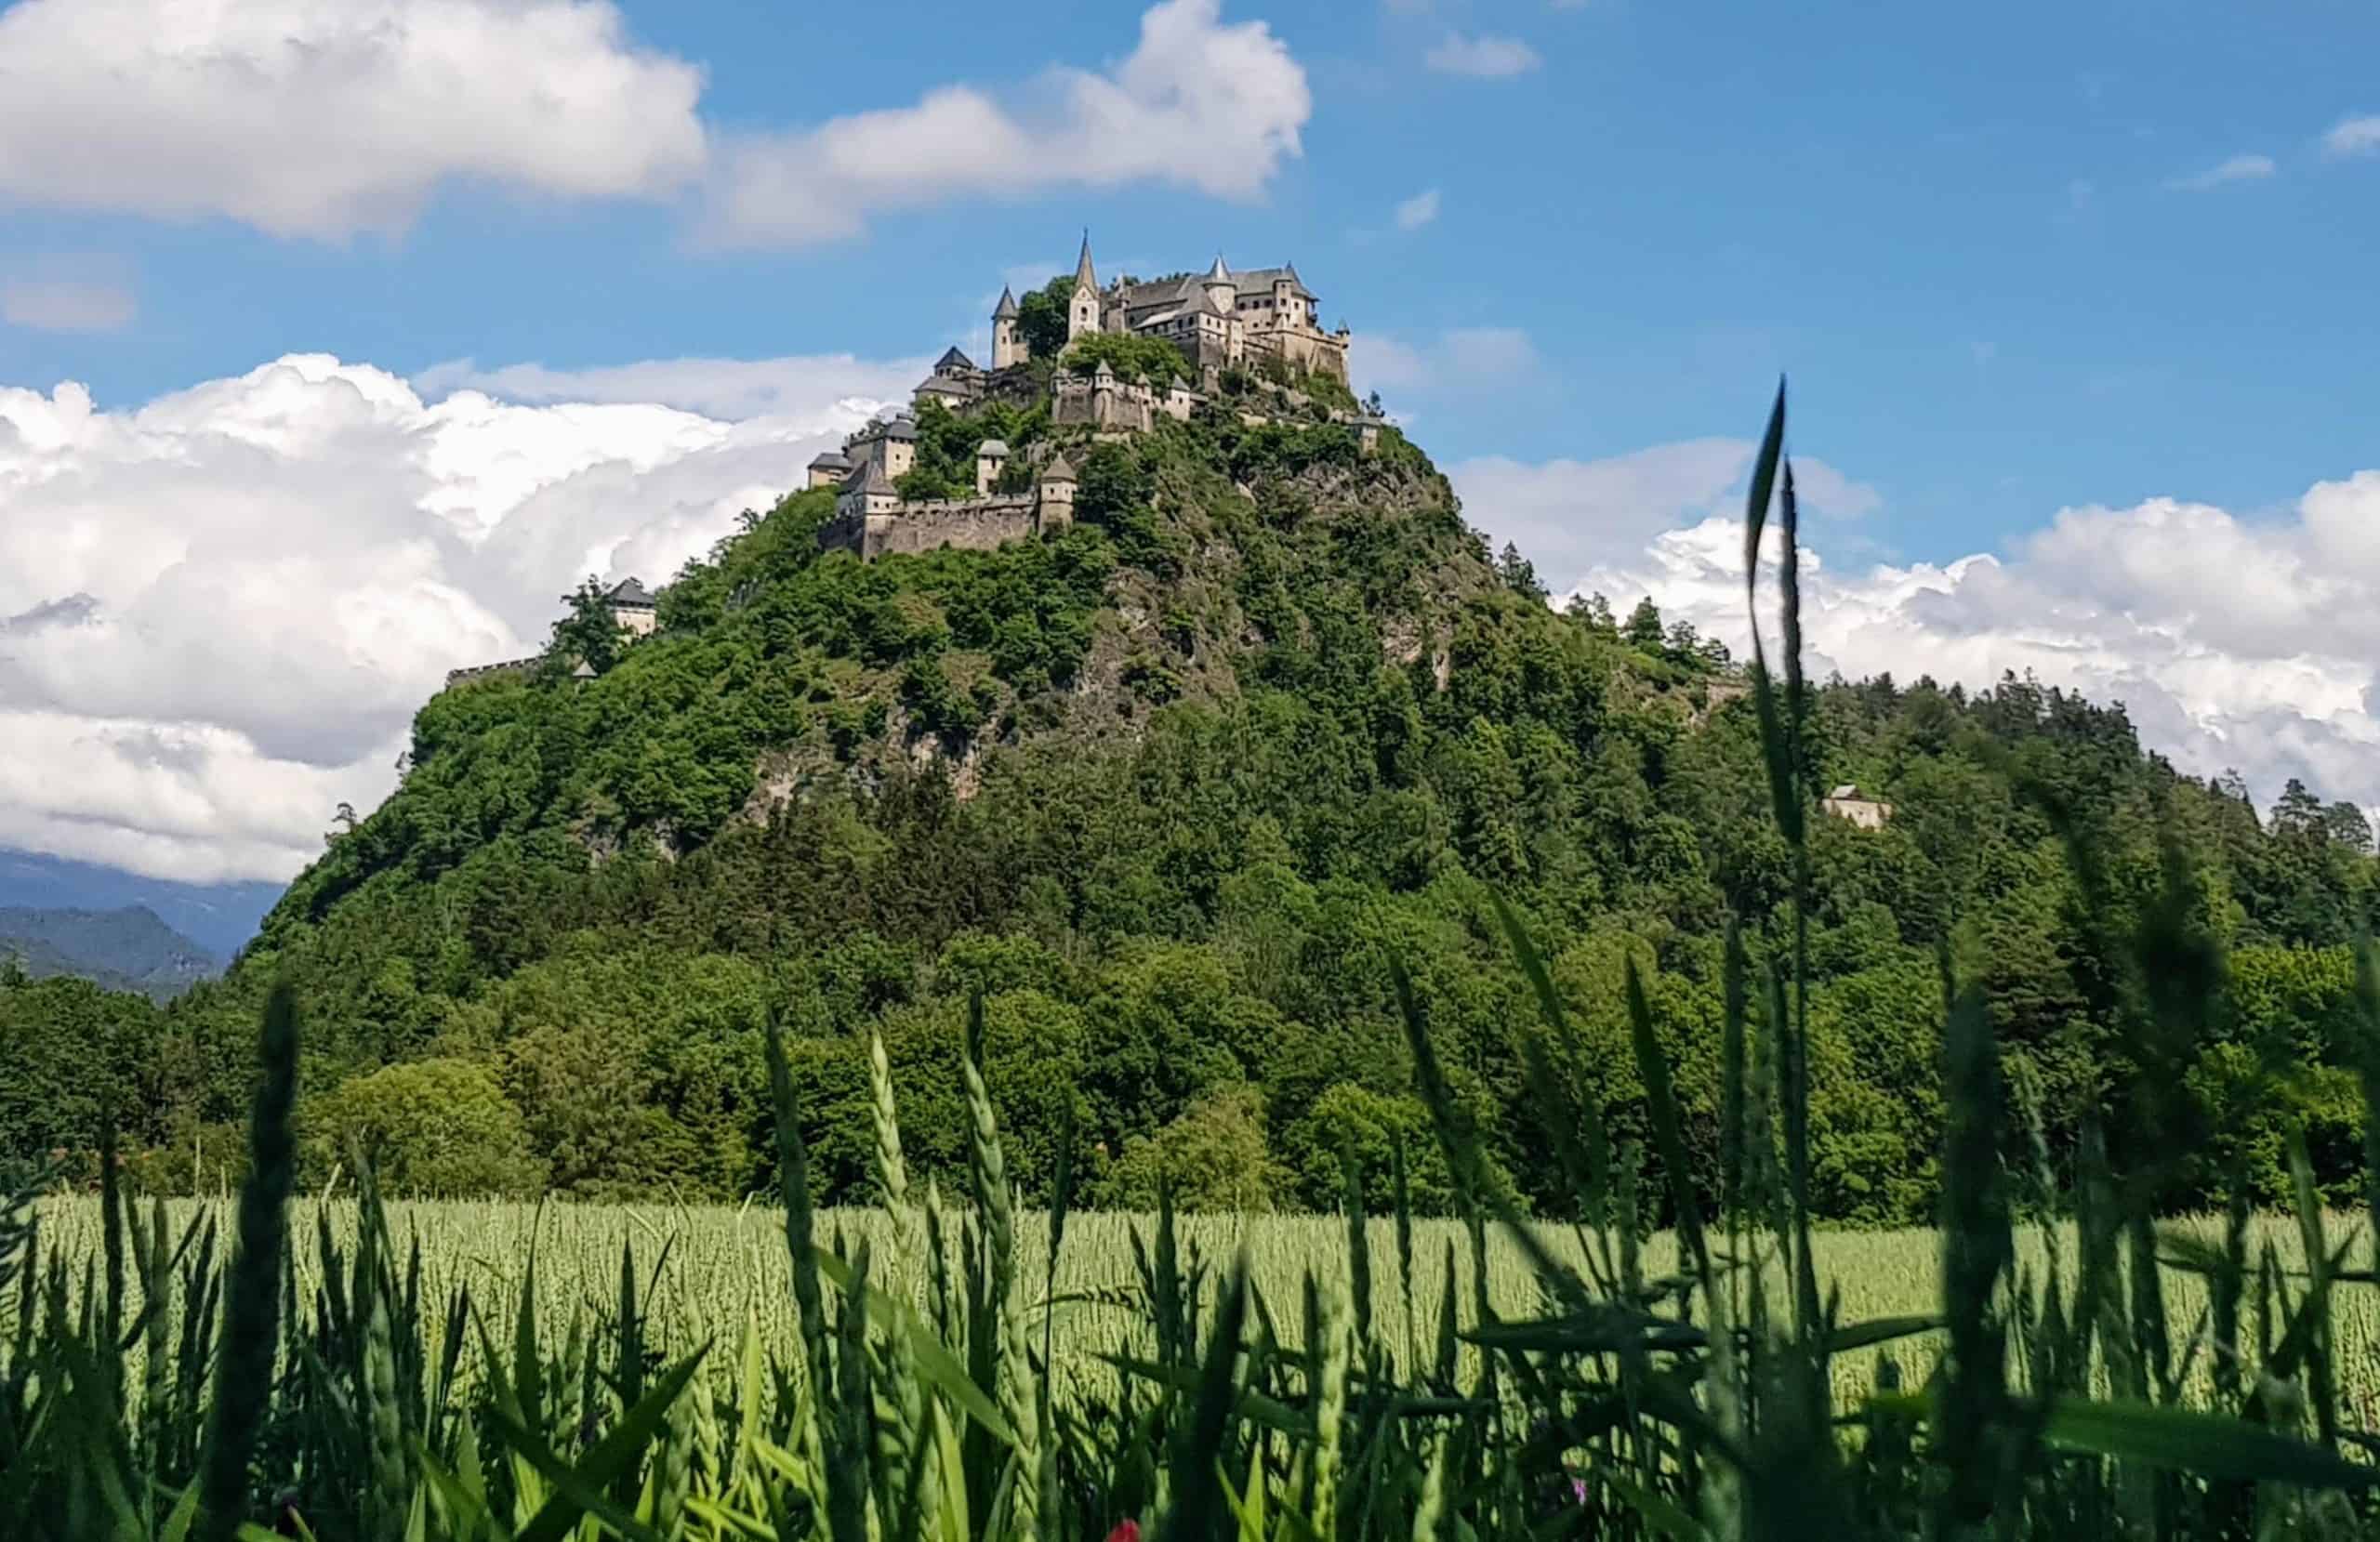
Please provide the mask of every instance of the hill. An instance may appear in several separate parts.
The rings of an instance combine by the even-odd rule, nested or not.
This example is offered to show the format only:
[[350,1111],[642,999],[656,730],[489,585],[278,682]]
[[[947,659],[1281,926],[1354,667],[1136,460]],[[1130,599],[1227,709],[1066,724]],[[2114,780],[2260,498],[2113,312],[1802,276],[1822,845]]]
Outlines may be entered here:
[[[757,1024],[783,1013],[818,1180],[829,1196],[862,1194],[870,1137],[866,1035],[882,1035],[915,1171],[953,1175],[963,1161],[958,1054],[972,995],[1017,1181],[1039,1193],[1068,1129],[1095,1197],[1329,1207],[1352,1149],[1385,1201],[1395,1150],[1420,1204],[1442,1206],[1448,1184],[1411,1086],[1390,966],[1403,964],[1485,1147],[1523,1199],[1560,1206],[1531,1134],[1535,1007],[1494,916],[1499,895],[1525,917],[1584,1035],[1556,1068],[1566,1096],[1597,1105],[1625,1161],[1646,1136],[1620,1002],[1629,962],[1646,971],[1654,1029],[1675,1060],[1697,1163],[1716,1161],[1725,936],[1736,920],[1756,972],[1782,956],[1792,858],[1772,820],[1752,709],[1725,650],[1641,606],[1552,608],[1517,554],[1492,557],[1425,454],[1392,429],[1366,455],[1352,429],[1207,415],[1114,442],[999,407],[979,419],[920,413],[919,466],[953,462],[988,431],[1023,453],[1055,439],[1081,473],[1075,527],[1051,539],[862,562],[817,548],[829,493],[788,495],[664,588],[655,635],[625,640],[588,592],[540,666],[450,687],[418,714],[403,784],[293,884],[231,975],[118,1034],[111,1067],[156,1146],[157,1181],[242,1107],[263,985],[285,972],[306,1002],[309,1159],[327,1172],[346,1133],[374,1136],[398,1188],[739,1196],[766,1179],[770,1146]],[[1882,829],[1818,820],[1810,937],[1813,1203],[1841,1220],[1902,1223],[1930,1213],[1940,1123],[1941,962],[1990,990],[2011,1064],[2060,1153],[2104,1114],[2101,1069],[2122,1047],[2114,942],[2171,871],[2188,875],[2193,918],[2229,943],[2237,988],[2190,1063],[2209,1109],[2236,1099],[2289,1046],[2285,1106],[2208,1140],[2170,1199],[2188,1203],[2228,1162],[2281,1193],[2280,1119],[2305,1119],[2331,1176],[2361,1138],[2340,1035],[2376,872],[2360,816],[2294,788],[2267,819],[2235,784],[2194,783],[2142,749],[2123,711],[2011,679],[1984,692],[1884,679],[1815,687],[1805,749],[1813,785],[1855,783],[1894,805]],[[2060,824],[2084,832],[2108,881],[2086,905]]]
[[12,958],[33,978],[64,975],[88,980],[110,989],[134,991],[163,1002],[219,971],[219,964],[194,942],[174,930],[145,905],[106,910],[0,906],[0,958]]

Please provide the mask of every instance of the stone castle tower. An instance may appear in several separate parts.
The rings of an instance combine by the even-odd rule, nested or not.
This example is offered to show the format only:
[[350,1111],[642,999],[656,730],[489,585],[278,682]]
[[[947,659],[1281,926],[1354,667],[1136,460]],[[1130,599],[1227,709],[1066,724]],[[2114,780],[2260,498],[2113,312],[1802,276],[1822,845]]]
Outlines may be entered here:
[[1019,308],[1010,288],[1005,284],[993,315],[993,368],[1006,369],[1027,362],[1027,349],[1018,328]]

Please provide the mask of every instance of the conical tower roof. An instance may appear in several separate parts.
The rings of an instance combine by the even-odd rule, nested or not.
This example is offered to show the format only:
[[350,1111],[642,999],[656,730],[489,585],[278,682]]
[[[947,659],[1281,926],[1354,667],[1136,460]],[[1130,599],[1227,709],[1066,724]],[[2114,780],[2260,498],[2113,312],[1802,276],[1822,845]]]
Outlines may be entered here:
[[1207,283],[1229,283],[1231,276],[1222,256],[1219,252],[1212,265],[1205,276]]
[[1013,320],[1018,314],[1018,307],[1010,287],[1004,284],[1002,293],[992,317],[994,321]]
[[1074,470],[1061,452],[1042,471],[1038,480],[1043,482],[1072,482],[1078,480]]
[[1076,274],[1076,280],[1078,285],[1087,285],[1094,290],[1098,287],[1086,228],[1082,240]]

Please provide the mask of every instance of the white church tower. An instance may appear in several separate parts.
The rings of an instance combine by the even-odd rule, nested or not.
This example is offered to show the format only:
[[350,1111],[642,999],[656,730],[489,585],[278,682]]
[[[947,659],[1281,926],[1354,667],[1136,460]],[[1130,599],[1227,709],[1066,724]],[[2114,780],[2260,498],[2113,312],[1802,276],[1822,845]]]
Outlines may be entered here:
[[1068,311],[1068,339],[1101,330],[1101,308],[1097,283],[1086,230],[1082,243]]

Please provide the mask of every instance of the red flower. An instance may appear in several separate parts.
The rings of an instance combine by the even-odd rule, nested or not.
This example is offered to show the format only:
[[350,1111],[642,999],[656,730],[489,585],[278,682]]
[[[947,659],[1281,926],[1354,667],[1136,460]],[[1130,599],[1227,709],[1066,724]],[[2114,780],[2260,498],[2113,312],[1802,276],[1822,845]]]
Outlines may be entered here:
[[1136,1520],[1128,1518],[1116,1525],[1106,1537],[1105,1542],[1140,1542],[1141,1531]]

